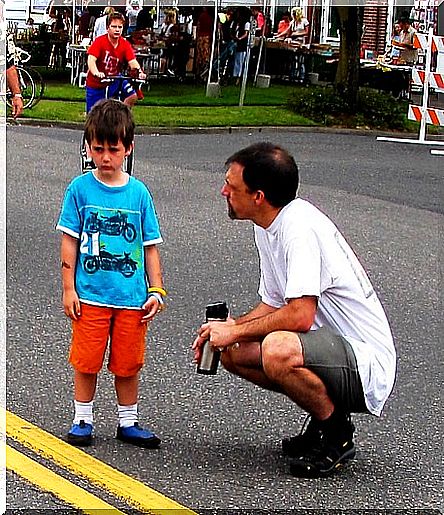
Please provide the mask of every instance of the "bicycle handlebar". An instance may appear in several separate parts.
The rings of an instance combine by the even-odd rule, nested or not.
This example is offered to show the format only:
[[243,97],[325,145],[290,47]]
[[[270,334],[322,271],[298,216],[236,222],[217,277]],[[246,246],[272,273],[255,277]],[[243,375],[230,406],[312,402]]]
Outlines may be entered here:
[[148,81],[148,76],[144,79],[135,78],[130,76],[124,75],[118,75],[114,76],[107,76],[101,79],[100,79],[102,83],[110,83],[115,81],[116,80],[121,80],[121,81],[125,80],[129,80],[135,82],[142,83],[140,84],[147,83]]

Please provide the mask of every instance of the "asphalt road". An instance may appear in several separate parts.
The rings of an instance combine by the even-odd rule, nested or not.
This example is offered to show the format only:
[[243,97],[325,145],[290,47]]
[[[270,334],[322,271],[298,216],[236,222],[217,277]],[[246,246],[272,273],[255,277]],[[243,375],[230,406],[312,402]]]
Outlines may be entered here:
[[[328,133],[255,131],[214,134],[136,136],[137,176],[148,183],[155,199],[165,241],[161,250],[170,306],[152,325],[148,341],[148,362],[142,374],[140,402],[142,421],[155,429],[163,439],[162,448],[153,452],[125,446],[113,439],[117,418],[111,376],[105,370],[100,378],[96,404],[96,444],[87,452],[194,510],[223,508],[256,509],[443,509],[442,422],[443,418],[442,271],[443,231],[443,157],[430,156],[428,147],[377,142],[374,136],[349,135]],[[223,183],[225,159],[237,149],[258,140],[272,140],[290,149],[300,166],[302,196],[309,198],[334,220],[359,255],[379,293],[392,326],[399,355],[397,384],[381,418],[356,415],[358,458],[341,474],[326,480],[300,480],[288,475],[288,462],[280,454],[280,438],[298,432],[305,415],[283,397],[260,390],[220,370],[215,378],[196,376],[189,347],[209,301],[226,299],[235,316],[257,303],[258,263],[249,222],[230,222],[219,190]],[[70,328],[60,308],[59,236],[54,229],[64,188],[77,171],[80,132],[55,128],[7,127],[7,249],[8,277],[7,408],[58,437],[64,435],[72,420],[71,370],[66,361]],[[9,474],[7,500],[9,509],[46,507],[60,510],[65,505]]]

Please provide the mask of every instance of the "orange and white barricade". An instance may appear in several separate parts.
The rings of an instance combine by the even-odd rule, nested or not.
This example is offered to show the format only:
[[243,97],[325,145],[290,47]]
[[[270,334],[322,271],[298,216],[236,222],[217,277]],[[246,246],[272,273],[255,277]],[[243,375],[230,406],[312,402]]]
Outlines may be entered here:
[[[444,36],[434,36],[432,27],[428,35],[424,34],[415,34],[414,39],[414,47],[425,51],[426,55],[425,70],[419,70],[413,66],[412,73],[412,82],[418,86],[422,86],[423,92],[421,105],[409,105],[408,118],[420,123],[419,135],[417,139],[398,138],[378,137],[377,140],[407,143],[415,143],[433,145],[444,145],[444,141],[436,141],[426,140],[426,128],[427,124],[432,124],[436,126],[444,126],[444,110],[428,107],[429,87],[440,89],[444,89],[444,74],[431,71],[431,64],[432,52],[444,52]],[[431,152],[435,155],[444,155],[444,152],[436,150]]]

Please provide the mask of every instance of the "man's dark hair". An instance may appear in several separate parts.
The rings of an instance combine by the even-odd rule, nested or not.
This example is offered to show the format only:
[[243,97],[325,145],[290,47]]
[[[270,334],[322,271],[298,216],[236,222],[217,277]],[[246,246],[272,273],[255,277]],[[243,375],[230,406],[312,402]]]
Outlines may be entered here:
[[120,101],[112,99],[105,99],[96,103],[89,113],[85,125],[85,138],[89,145],[95,138],[99,144],[109,143],[115,146],[120,139],[127,151],[133,142],[135,123],[130,108]]
[[279,146],[268,142],[263,142],[254,144],[239,151],[232,155],[226,162],[227,167],[232,163],[237,163],[243,166],[243,180],[250,191],[255,191],[262,190],[268,202],[275,207],[283,207],[296,198],[299,182],[298,168],[293,158],[286,150]]
[[106,21],[106,27],[108,28],[111,24],[112,21],[117,20],[123,21],[122,22],[124,25],[126,22],[125,16],[121,13],[117,11],[108,15]]

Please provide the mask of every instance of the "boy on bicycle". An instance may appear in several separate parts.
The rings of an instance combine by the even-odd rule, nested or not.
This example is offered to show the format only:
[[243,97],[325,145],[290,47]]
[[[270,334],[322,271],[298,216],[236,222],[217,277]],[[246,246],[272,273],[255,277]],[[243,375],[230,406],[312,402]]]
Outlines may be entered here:
[[[125,17],[120,12],[115,12],[107,16],[107,33],[96,38],[88,50],[87,55],[88,72],[86,79],[86,108],[87,114],[96,102],[107,97],[114,97],[121,87],[124,103],[131,107],[136,103],[138,96],[130,82],[125,80],[121,82],[117,80],[110,84],[106,85],[101,81],[108,76],[115,76],[120,74],[126,65],[137,73],[139,79],[145,79],[146,75],[141,69],[131,45],[122,35],[123,28],[125,23]],[[109,88],[108,95],[106,89]]]
[[138,395],[139,373],[144,363],[145,339],[148,325],[163,307],[166,293],[163,287],[160,257],[157,246],[162,240],[153,200],[147,187],[140,181],[122,171],[122,163],[133,147],[134,123],[130,108],[118,100],[106,99],[96,104],[88,115],[85,127],[85,136],[97,169],[74,178],[66,190],[57,228],[62,232],[61,258],[64,313],[72,320],[72,336],[69,360],[74,369],[74,420],[66,438],[69,443],[79,446],[91,445],[93,438],[93,400],[95,395],[98,373],[102,367],[106,349],[109,341],[108,369],[115,375],[114,381],[118,404],[117,439],[145,448],[159,447],[160,440],[153,432],[138,425]]

